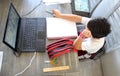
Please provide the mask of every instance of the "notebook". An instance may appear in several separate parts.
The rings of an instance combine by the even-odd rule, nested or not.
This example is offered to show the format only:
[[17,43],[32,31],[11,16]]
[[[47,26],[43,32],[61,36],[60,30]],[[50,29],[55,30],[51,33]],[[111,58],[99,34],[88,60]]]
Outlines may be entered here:
[[78,36],[77,31],[76,23],[74,22],[59,18],[55,18],[50,17],[46,18],[47,24],[46,23],[47,29],[47,38],[49,39],[53,39],[66,38],[76,38]]
[[15,51],[18,52],[18,51],[25,52],[37,51],[41,52],[45,52],[46,40],[46,19],[44,18],[21,18],[19,14],[17,12],[13,5],[14,4],[10,4],[9,12],[8,14],[5,30],[4,35],[3,42]]

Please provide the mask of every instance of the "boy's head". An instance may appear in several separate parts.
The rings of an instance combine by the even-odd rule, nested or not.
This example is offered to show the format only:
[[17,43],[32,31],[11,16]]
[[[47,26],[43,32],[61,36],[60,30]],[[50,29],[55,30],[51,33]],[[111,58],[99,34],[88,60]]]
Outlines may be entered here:
[[93,19],[89,21],[86,28],[89,30],[93,38],[99,38],[107,36],[110,32],[111,31],[110,26],[111,26],[109,22],[108,23],[107,19],[103,18],[95,18],[97,19]]

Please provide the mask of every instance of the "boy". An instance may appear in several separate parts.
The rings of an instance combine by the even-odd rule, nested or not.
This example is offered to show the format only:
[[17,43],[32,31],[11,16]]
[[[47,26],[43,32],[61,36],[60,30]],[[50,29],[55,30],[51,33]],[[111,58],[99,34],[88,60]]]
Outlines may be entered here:
[[[90,56],[90,54],[96,53],[103,45],[105,41],[105,37],[109,34],[111,30],[110,29],[110,25],[108,21],[106,20],[108,19],[103,18],[99,18],[93,19],[89,18],[76,15],[72,14],[63,14],[58,10],[53,10],[53,13],[55,17],[66,19],[72,21],[79,23],[81,23],[85,25],[85,28],[75,40],[73,44],[74,49],[79,50],[78,52],[79,58],[79,59],[86,58],[84,57],[89,58]],[[88,55],[89,53],[89,57]]]

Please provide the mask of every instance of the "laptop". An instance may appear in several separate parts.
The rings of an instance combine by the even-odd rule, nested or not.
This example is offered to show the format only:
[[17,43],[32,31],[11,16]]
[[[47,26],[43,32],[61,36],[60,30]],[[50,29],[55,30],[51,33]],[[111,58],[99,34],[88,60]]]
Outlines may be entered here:
[[17,12],[13,5],[14,4],[10,4],[9,12],[8,14],[5,30],[4,35],[3,42],[11,48],[16,52],[31,52],[36,51],[41,52],[45,52],[46,48],[45,50],[46,46],[46,19],[44,18],[21,18],[19,14]]

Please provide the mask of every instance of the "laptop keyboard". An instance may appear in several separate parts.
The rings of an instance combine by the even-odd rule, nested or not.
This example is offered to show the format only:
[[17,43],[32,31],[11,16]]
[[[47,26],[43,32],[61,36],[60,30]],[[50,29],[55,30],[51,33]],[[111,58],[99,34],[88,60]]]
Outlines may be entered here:
[[36,25],[37,27],[36,20],[28,20],[30,19],[26,20],[25,25],[24,27],[23,25],[23,32],[24,30],[23,37],[23,49],[35,49],[36,47],[35,42],[36,44],[36,32],[37,28]]

